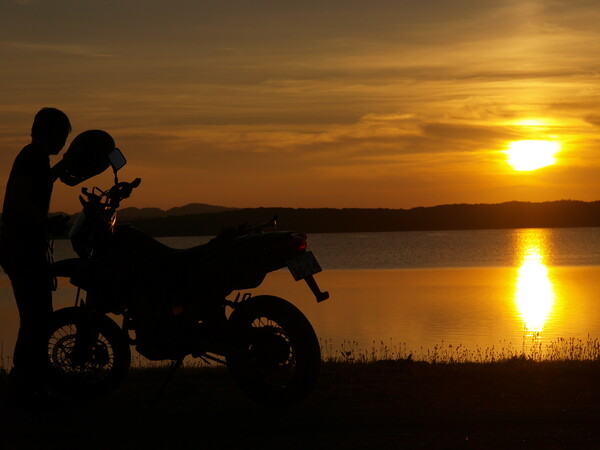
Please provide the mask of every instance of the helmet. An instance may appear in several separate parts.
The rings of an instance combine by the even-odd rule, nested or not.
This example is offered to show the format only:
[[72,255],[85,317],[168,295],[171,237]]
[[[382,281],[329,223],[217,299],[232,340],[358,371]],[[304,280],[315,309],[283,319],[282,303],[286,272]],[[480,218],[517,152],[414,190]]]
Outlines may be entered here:
[[109,167],[110,163],[108,155],[115,150],[115,142],[109,133],[101,130],[89,130],[83,132],[76,136],[65,153],[63,157],[64,170],[60,176],[60,180],[64,183],[70,186],[74,186],[92,177],[101,173]]

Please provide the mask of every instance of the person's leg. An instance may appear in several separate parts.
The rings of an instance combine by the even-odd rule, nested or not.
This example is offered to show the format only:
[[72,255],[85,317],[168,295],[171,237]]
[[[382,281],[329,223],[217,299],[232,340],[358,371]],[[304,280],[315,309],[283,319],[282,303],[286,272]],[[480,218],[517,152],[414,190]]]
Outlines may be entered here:
[[16,389],[35,393],[41,390],[47,363],[47,336],[50,319],[52,312],[52,295],[47,264],[40,263],[31,265],[18,271],[13,271],[9,274],[18,308],[20,320],[20,325],[16,344],[13,355],[13,368],[11,372],[11,381]]

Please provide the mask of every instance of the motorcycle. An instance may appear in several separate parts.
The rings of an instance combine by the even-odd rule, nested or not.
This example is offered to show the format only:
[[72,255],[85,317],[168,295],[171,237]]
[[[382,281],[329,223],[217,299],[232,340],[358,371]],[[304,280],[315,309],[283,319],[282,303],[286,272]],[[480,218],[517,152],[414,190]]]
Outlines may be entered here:
[[[133,227],[116,223],[117,210],[140,184],[139,178],[129,182],[118,182],[117,171],[126,163],[122,154],[113,155],[111,161],[115,175],[115,184],[107,190],[81,188],[80,201],[83,207],[68,235],[78,257],[54,262],[52,268],[55,276],[69,278],[71,284],[78,287],[75,306],[54,311],[48,341],[49,381],[50,388],[60,395],[86,397],[108,394],[119,386],[130,368],[131,346],[150,360],[171,360],[177,368],[187,356],[227,365],[234,379],[246,394],[259,403],[271,406],[286,405],[300,401],[308,395],[317,381],[321,359],[319,342],[311,324],[301,311],[287,300],[271,295],[240,294],[239,291],[257,288],[269,273],[287,266],[296,281],[305,280],[318,302],[328,299],[329,294],[320,290],[314,277],[321,269],[314,255],[307,248],[307,239],[305,234],[276,230],[276,218],[259,225],[225,229],[206,244],[183,250],[170,248]],[[122,316],[122,327],[110,318]]]

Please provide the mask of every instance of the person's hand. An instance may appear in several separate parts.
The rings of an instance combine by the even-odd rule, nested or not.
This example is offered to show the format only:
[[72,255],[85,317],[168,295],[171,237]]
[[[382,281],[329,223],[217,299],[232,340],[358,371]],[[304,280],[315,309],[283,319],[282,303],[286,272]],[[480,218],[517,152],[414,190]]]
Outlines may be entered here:
[[70,220],[70,216],[63,214],[58,215],[54,216],[48,218],[47,227],[48,233],[52,235],[59,236],[66,234]]
[[63,158],[53,166],[51,170],[53,179],[53,182],[59,179],[65,184],[69,186],[74,186],[80,182],[80,179],[74,179],[77,178],[73,175],[74,161],[73,155],[68,152],[63,154]]

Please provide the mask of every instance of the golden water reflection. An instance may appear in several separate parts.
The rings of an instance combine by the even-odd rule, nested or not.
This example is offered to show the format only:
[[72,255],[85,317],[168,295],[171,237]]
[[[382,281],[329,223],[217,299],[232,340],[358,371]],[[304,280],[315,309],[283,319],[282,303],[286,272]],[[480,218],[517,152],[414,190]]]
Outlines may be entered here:
[[556,296],[553,284],[549,276],[549,270],[545,263],[545,257],[548,251],[546,242],[548,230],[536,229],[521,230],[517,236],[517,252],[519,256],[519,267],[516,281],[515,302],[517,311],[522,320],[528,334],[538,333],[542,331],[554,308]]

